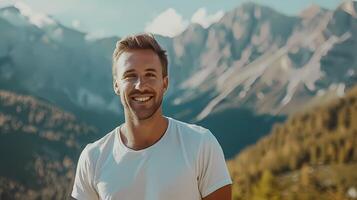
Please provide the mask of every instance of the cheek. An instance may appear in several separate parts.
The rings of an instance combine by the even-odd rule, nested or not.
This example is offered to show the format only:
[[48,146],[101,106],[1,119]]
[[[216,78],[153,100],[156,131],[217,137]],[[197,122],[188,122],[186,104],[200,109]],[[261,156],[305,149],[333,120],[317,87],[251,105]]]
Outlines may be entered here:
[[155,79],[153,80],[148,81],[150,85],[157,89],[162,89],[164,87],[163,82],[164,81],[160,80]]
[[126,81],[122,81],[120,84],[121,87],[119,88],[121,93],[128,93],[128,92],[130,88],[130,83]]
[[125,98],[126,98],[122,92],[121,95],[118,97],[120,97],[120,101],[123,106],[125,103]]
[[122,102],[127,101],[128,97],[129,99],[128,95],[130,91],[130,89],[128,85],[129,84],[122,84],[120,88],[120,98]]
[[124,109],[126,109],[130,107],[131,107],[131,103],[129,97],[126,95],[121,95],[120,100],[121,103]]

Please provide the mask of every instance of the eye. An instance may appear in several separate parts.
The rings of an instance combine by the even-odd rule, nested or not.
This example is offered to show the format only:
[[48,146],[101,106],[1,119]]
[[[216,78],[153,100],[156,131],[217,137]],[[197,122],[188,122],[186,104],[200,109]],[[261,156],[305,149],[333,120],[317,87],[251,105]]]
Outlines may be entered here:
[[157,76],[153,73],[147,73],[146,76],[151,77],[155,77]]
[[128,74],[124,76],[123,79],[135,78],[137,76],[134,74]]

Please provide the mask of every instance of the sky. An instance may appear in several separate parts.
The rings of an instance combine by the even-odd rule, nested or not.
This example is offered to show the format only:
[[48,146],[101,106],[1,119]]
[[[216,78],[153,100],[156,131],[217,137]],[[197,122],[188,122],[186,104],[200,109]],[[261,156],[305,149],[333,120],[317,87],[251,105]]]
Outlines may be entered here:
[[[122,37],[126,35],[141,32],[150,32],[167,36],[172,37],[182,32],[191,23],[200,23],[204,28],[217,21],[227,12],[239,6],[248,0],[48,0],[47,0],[0,0],[0,6],[13,3],[17,4],[26,5],[35,12],[49,15],[63,24],[81,31],[88,33],[88,37],[96,38],[100,37],[117,36]],[[249,1],[268,6],[278,11],[287,15],[296,15],[304,9],[313,4],[316,4],[328,9],[335,9],[343,0],[251,0]]]

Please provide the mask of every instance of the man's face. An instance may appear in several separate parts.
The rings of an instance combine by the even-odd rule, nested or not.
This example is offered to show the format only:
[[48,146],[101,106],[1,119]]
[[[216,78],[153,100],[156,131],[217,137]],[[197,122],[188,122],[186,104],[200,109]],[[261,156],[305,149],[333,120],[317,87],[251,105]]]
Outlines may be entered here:
[[168,77],[162,77],[162,66],[159,57],[154,51],[145,49],[146,50],[131,50],[122,53],[116,63],[116,78],[114,81],[114,89],[116,94],[120,95],[121,101],[125,111],[129,116],[140,120],[144,120],[149,118],[157,112],[161,112],[161,105],[164,93],[168,86]]

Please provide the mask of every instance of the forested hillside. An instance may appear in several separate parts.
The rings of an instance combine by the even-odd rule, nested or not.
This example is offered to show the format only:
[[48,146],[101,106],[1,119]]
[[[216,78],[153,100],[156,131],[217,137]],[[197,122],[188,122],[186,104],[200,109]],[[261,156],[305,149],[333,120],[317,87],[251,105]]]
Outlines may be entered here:
[[33,97],[0,90],[0,195],[0,199],[64,199],[68,197],[71,189],[70,185],[73,181],[76,164],[79,154],[84,145],[98,136],[96,128],[79,121],[75,116],[70,113],[65,112],[45,101]]
[[334,101],[327,105],[323,105],[311,111],[297,114],[290,117],[285,123],[275,125],[271,133],[257,142],[256,144],[245,149],[235,158],[228,163],[234,182],[234,199],[348,199],[353,199],[357,197],[357,87],[353,87],[346,96]]

